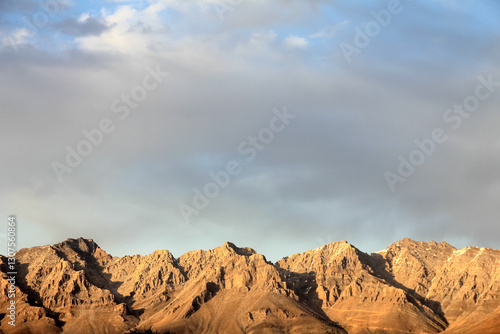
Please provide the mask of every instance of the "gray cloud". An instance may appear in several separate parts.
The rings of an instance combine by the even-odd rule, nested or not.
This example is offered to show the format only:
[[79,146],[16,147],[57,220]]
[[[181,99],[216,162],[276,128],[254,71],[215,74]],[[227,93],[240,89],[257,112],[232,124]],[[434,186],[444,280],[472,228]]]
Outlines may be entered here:
[[110,28],[105,23],[98,19],[90,17],[83,21],[72,19],[67,19],[62,21],[55,24],[55,28],[56,28],[63,33],[74,36],[97,36],[101,34]]
[[[116,256],[128,251],[145,253],[156,248],[169,248],[177,255],[187,250],[213,247],[227,240],[254,247],[273,259],[317,246],[317,239],[348,240],[364,250],[375,251],[400,238],[446,240],[458,247],[471,244],[498,248],[498,225],[498,135],[500,91],[492,96],[455,131],[442,118],[444,111],[474,92],[478,76],[492,74],[499,82],[497,25],[477,22],[474,14],[456,10],[472,22],[461,27],[442,20],[449,13],[415,4],[399,15],[350,65],[345,61],[337,44],[353,40],[354,26],[370,19],[370,8],[343,2],[336,4],[335,22],[353,21],[327,40],[330,45],[311,43],[305,53],[283,48],[283,40],[290,35],[306,37],[327,27],[308,23],[307,19],[323,13],[320,1],[314,6],[298,1],[270,9],[277,17],[264,16],[262,7],[243,4],[229,13],[224,23],[199,20],[181,24],[169,21],[169,34],[159,35],[157,22],[131,18],[130,26],[105,26],[102,20],[83,24],[73,19],[60,22],[57,28],[86,42],[64,51],[42,51],[34,45],[17,54],[4,48],[0,53],[0,81],[2,160],[0,171],[5,177],[0,196],[2,214],[15,213],[34,233],[24,230],[19,240],[26,246],[55,242],[80,235],[93,238]],[[183,222],[177,204],[191,202],[194,188],[200,188],[210,181],[209,171],[221,171],[229,160],[242,161],[243,171],[189,226]],[[117,129],[59,184],[50,163],[65,160],[67,145],[74,147],[84,138],[82,130],[95,128],[103,117],[112,119]],[[435,127],[444,128],[449,137],[393,194],[382,174],[398,169],[398,155],[408,156],[416,147],[414,141],[427,138]],[[285,107],[297,117],[249,164],[237,150],[239,144],[269,124],[273,109]],[[157,66],[171,75],[122,121],[110,110],[113,102],[143,82],[147,66]],[[116,50],[98,49],[107,43],[116,43]],[[109,31],[109,41],[101,32]]]
[[36,1],[30,0],[1,0],[0,3],[0,8],[2,12],[2,13],[15,12],[24,12],[31,11],[35,9],[39,6]]

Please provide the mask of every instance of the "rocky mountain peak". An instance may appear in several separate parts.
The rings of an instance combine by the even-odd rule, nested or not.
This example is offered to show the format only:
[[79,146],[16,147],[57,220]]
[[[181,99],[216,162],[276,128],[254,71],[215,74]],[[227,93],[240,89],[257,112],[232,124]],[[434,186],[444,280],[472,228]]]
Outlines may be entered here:
[[413,252],[414,254],[420,252],[424,253],[430,250],[437,252],[443,252],[447,254],[457,249],[446,242],[442,242],[438,243],[434,241],[427,242],[417,241],[407,238],[403,239],[395,242],[385,249],[376,253],[381,254],[388,254],[386,253],[398,254],[402,252]]
[[[1,328],[8,333],[92,333],[112,334],[149,332],[166,333],[216,334],[221,332],[242,333],[280,333],[284,332],[345,334],[384,333],[498,334],[500,322],[500,251],[488,248],[468,247],[458,250],[446,243],[412,241],[408,238],[395,242],[383,251],[368,255],[346,241],[334,242],[311,250],[286,257],[273,264],[255,250],[228,242],[213,249],[187,252],[177,259],[167,250],[158,250],[146,256],[111,257],[91,239],[77,238],[52,245],[20,250],[17,254],[19,280],[16,289],[19,327],[12,331],[6,325],[7,317],[0,313]],[[6,276],[6,257],[0,256],[0,289],[7,293],[9,286]],[[6,309],[8,300],[6,293],[0,295],[0,309]]]
[[233,252],[239,255],[246,256],[250,256],[256,254],[257,254],[257,252],[251,248],[245,247],[240,248],[235,245],[234,243],[227,241],[220,247],[215,249],[217,249],[221,248],[230,252]]
[[103,250],[91,239],[86,239],[81,237],[76,239],[70,238],[60,243],[51,246],[61,257],[71,262],[84,262],[90,260],[96,261],[100,265],[105,263],[110,260],[111,260],[112,256],[108,254]]

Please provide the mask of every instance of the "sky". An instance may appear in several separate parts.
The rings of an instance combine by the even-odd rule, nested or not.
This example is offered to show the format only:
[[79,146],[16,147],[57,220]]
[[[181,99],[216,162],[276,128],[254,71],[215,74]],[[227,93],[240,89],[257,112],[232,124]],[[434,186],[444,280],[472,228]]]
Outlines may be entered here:
[[[0,217],[17,216],[17,248],[58,243],[68,238],[92,238],[111,255],[149,254],[157,249],[169,249],[176,257],[190,250],[215,248],[226,241],[253,248],[272,260],[344,239],[366,252],[376,252],[401,239],[446,241],[456,247],[477,246],[500,249],[500,134],[500,29],[498,1],[446,0],[333,1],[315,0],[144,0],[140,1],[0,0],[0,118],[1,158]],[[0,253],[6,254],[6,231],[0,235]]]

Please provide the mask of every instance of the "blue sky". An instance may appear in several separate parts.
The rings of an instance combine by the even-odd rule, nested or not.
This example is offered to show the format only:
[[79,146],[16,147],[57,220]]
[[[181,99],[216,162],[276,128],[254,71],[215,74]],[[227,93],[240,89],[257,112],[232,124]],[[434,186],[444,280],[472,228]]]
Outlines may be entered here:
[[[336,240],[347,240],[366,252],[376,251],[401,238],[446,241],[458,247],[473,245],[500,248],[497,199],[500,191],[498,116],[499,96],[495,83],[500,81],[498,3],[448,0],[359,2],[345,1],[205,1],[155,0],[133,1],[58,1],[0,0],[0,104],[2,148],[0,212],[5,216],[15,213],[22,224],[18,242],[23,247],[55,243],[70,237],[91,237],[113,255],[150,252],[163,247],[178,256],[191,249],[216,247],[229,240],[240,246],[250,246],[274,260]],[[428,140],[436,128],[442,129],[447,139],[432,150],[407,178],[391,187],[386,172],[397,174],[401,156],[408,161],[418,147],[415,142]],[[230,161],[236,161],[242,169],[201,209],[195,207],[196,189],[202,192],[212,180],[211,174],[225,171]],[[67,164],[68,150],[84,149],[85,131],[96,129],[106,118],[114,126],[75,168]],[[443,115],[456,104],[473,101],[478,86],[490,77],[493,87],[479,87],[479,92],[490,93],[454,130]],[[295,116],[281,130],[268,133],[277,111]],[[255,148],[256,156],[247,162],[250,137],[266,138],[273,139]],[[391,6],[398,9],[386,26],[376,22],[373,12],[383,16]],[[367,46],[355,46],[360,31],[370,35]],[[341,45],[356,47],[358,52],[346,57]],[[125,98],[136,95],[135,107],[127,106]],[[59,176],[55,165],[72,169]],[[186,205],[195,211],[186,222]],[[151,72],[162,73],[157,81]],[[228,9],[220,16],[220,8]]]

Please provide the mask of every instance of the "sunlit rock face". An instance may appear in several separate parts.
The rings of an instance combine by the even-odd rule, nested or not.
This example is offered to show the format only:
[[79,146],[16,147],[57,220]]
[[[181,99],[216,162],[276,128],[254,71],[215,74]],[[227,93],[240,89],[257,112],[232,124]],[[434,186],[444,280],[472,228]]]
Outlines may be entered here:
[[0,300],[1,328],[6,333],[191,333],[405,333],[495,334],[500,326],[500,251],[486,248],[469,247],[458,250],[446,243],[427,243],[404,239],[377,253],[367,254],[345,241],[336,242],[302,253],[283,258],[274,264],[251,248],[240,248],[229,242],[215,249],[192,251],[175,258],[168,250],[159,250],[147,256],[112,257],[90,239],[67,239],[59,244],[20,250],[17,254],[16,326],[10,326],[5,313],[9,303],[6,258],[1,256]]

